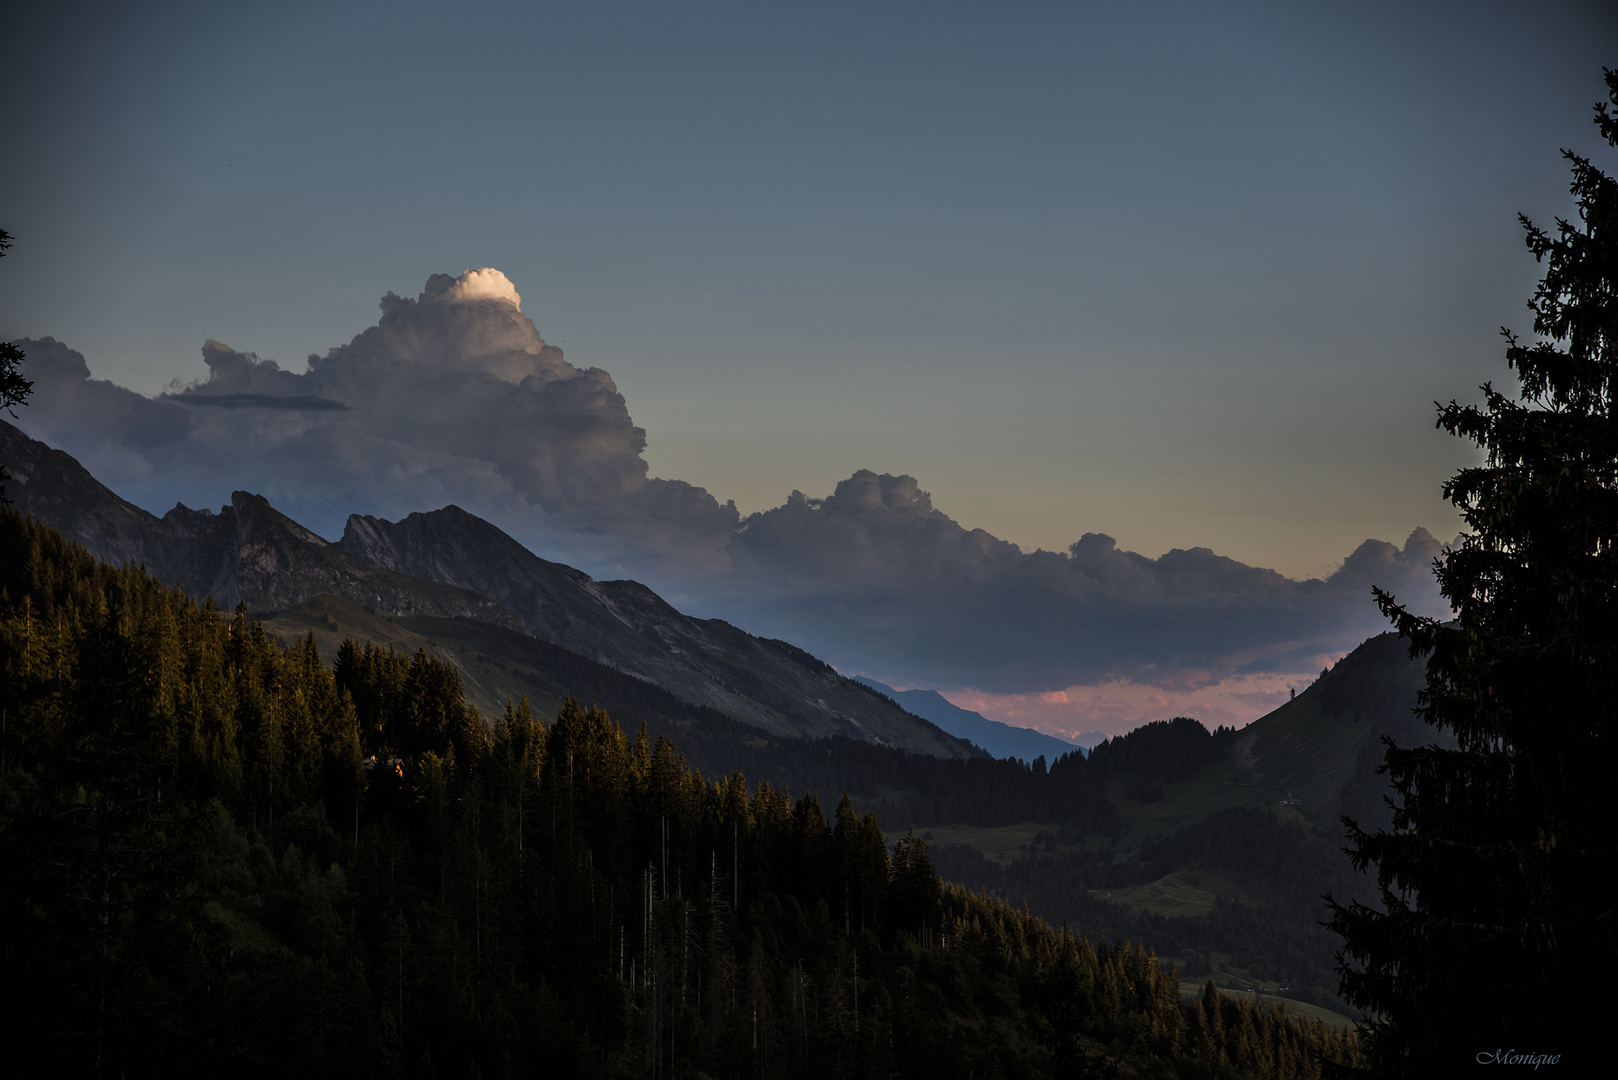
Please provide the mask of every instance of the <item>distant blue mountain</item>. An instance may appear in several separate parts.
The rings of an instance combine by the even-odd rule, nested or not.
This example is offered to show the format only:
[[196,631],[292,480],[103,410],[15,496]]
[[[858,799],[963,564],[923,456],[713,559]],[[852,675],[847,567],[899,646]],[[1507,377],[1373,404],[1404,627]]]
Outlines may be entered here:
[[1102,733],[1086,733],[1083,744],[1069,741],[1031,729],[1017,727],[988,719],[976,712],[960,708],[936,692],[929,690],[899,691],[874,680],[855,675],[855,680],[891,698],[912,714],[932,722],[950,734],[970,740],[997,758],[1013,757],[1029,762],[1042,755],[1049,761],[1077,749],[1085,750],[1107,738]]

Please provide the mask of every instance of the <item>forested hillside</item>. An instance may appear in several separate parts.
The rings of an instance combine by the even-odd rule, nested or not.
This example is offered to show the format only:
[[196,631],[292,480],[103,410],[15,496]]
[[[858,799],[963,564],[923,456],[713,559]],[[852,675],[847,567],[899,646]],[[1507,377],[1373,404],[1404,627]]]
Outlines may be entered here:
[[9,509],[0,515],[0,699],[6,712],[0,774],[0,951],[11,989],[12,1062],[49,1062],[52,1074],[346,1075],[863,1076],[1069,1076],[1103,1074],[1120,1063],[1151,1075],[1317,1076],[1323,1060],[1357,1061],[1357,1046],[1338,1031],[1216,994],[1183,1004],[1176,979],[1140,947],[1092,941],[939,881],[925,843],[910,835],[889,852],[876,817],[841,801],[829,822],[820,803],[762,778],[703,778],[668,740],[628,736],[605,712],[569,704],[551,721],[517,703],[491,722],[467,703],[455,668],[437,659],[347,643],[328,666],[308,637],[284,649],[241,609],[229,617],[133,570],[112,568]]
[[[1130,853],[1095,847],[1057,848],[1053,834],[1042,833],[1026,856],[1002,864],[961,843],[944,844],[935,852],[937,868],[952,881],[1028,906],[1050,920],[1062,922],[1089,935],[1147,941],[1164,954],[1185,958],[1188,977],[1210,975],[1209,954],[1228,953],[1231,964],[1256,981],[1286,985],[1288,997],[1342,1011],[1336,992],[1335,940],[1323,924],[1324,892],[1349,893],[1354,887],[1352,867],[1330,836],[1260,809],[1231,807]],[[1196,913],[1168,914],[1111,899],[1120,889],[1166,880],[1180,880],[1210,893],[1212,902]],[[1057,850],[1046,852],[1041,839]]]

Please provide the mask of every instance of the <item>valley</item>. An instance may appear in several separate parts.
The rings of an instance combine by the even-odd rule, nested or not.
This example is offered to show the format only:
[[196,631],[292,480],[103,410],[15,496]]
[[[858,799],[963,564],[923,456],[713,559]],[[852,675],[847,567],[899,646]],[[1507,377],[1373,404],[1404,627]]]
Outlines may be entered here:
[[[1359,887],[1340,855],[1337,820],[1344,811],[1364,815],[1376,786],[1375,753],[1380,734],[1418,735],[1408,714],[1420,676],[1392,635],[1370,641],[1290,702],[1244,729],[1212,759],[1181,780],[1158,780],[1150,802],[1129,795],[1137,775],[1070,777],[1110,812],[1089,822],[1050,812],[1009,821],[977,812],[972,801],[940,802],[939,788],[912,756],[844,738],[825,739],[814,753],[800,741],[749,729],[713,710],[699,709],[644,682],[527,636],[464,618],[379,615],[338,597],[320,596],[274,616],[266,625],[287,640],[311,633],[328,659],[345,637],[409,651],[424,649],[458,667],[471,700],[486,716],[498,716],[507,702],[525,695],[538,715],[554,715],[568,696],[676,741],[705,775],[767,776],[830,807],[846,792],[859,810],[877,812],[890,846],[912,828],[928,843],[945,878],[1022,905],[1058,925],[1065,921],[1095,936],[1146,942],[1178,965],[1187,993],[1199,993],[1208,977],[1240,989],[1251,984],[1335,1023],[1352,1019],[1335,1000],[1332,973],[1334,941],[1321,927],[1320,894],[1350,895]],[[1244,858],[1238,847],[1245,823],[1212,840],[1195,836],[1196,827],[1230,814],[1258,815],[1269,847],[1261,859]],[[1031,769],[1016,762],[982,763],[1017,790],[1040,787]],[[1213,957],[1206,971],[1186,957]],[[1269,923],[1290,928],[1270,935]]]

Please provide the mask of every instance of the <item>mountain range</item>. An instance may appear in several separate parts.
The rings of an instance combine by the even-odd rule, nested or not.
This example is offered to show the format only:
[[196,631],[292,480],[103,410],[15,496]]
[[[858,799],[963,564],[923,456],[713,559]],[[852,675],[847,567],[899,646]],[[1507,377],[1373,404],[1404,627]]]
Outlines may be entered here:
[[[160,518],[116,496],[71,457],[0,421],[0,456],[12,474],[11,495],[16,505],[108,561],[143,563],[158,579],[229,609],[242,602],[282,633],[314,633],[324,649],[334,649],[344,622],[398,625],[398,618],[438,620],[432,629],[490,627],[505,634],[480,633],[484,667],[508,671],[521,665],[511,656],[488,656],[494,638],[509,652],[516,636],[537,639],[665,689],[678,698],[778,736],[812,738],[839,735],[947,758],[981,756],[986,752],[786,642],[752,635],[724,621],[687,617],[637,581],[596,581],[582,571],[538,557],[492,524],[453,506],[394,522],[354,515],[339,543],[331,543],[278,512],[261,496],[239,491],[217,512],[178,505]],[[484,678],[483,708],[503,706],[497,687]],[[463,667],[468,656],[452,644],[442,652]],[[426,634],[435,652],[452,633]]]
[[1088,749],[1109,737],[1102,732],[1087,732],[1071,741],[1031,729],[1022,728],[989,719],[974,711],[959,707],[936,691],[919,689],[900,691],[880,682],[860,676],[853,676],[855,680],[889,697],[911,713],[933,722],[951,734],[970,741],[997,758],[1013,758],[1030,763],[1042,756],[1053,760],[1063,754]]

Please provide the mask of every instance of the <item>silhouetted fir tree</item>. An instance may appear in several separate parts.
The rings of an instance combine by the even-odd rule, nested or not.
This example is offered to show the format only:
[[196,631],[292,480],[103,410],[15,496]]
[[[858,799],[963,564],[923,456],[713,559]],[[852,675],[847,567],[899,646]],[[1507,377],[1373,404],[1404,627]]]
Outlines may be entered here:
[[[21,374],[21,366],[26,354],[12,342],[0,342],[0,410],[8,413],[15,418],[15,407],[24,404],[32,392],[32,382]],[[10,501],[5,495],[4,481],[9,478],[2,461],[0,462],[0,506],[8,505]],[[7,251],[12,245],[12,236],[4,230],[0,230],[0,257],[4,257]]]
[[889,889],[890,918],[893,927],[913,934],[925,946],[938,931],[941,883],[925,843],[911,830],[895,844]]
[[[1383,911],[1359,904],[1334,908],[1333,928],[1343,936],[1344,996],[1369,1012],[1368,1043],[1375,1069],[1386,1075],[1436,1076],[1495,1048],[1556,1054],[1580,1072],[1581,1049],[1608,1013],[1604,963],[1618,954],[1618,925],[1605,875],[1618,845],[1610,794],[1618,760],[1618,373],[1618,183],[1584,158],[1567,151],[1579,217],[1548,232],[1523,219],[1529,249],[1547,270],[1530,304],[1537,341],[1527,345],[1506,330],[1507,359],[1521,383],[1514,399],[1486,385],[1482,407],[1451,404],[1440,409],[1439,426],[1480,446],[1487,460],[1454,475],[1443,492],[1463,513],[1469,533],[1438,565],[1438,583],[1457,613],[1452,625],[1411,616],[1385,594],[1378,597],[1415,654],[1429,657],[1419,715],[1457,740],[1458,748],[1388,746],[1385,769],[1399,795],[1391,829],[1366,832],[1350,824],[1355,865],[1376,870]],[[1595,118],[1608,143],[1618,147],[1618,118],[1601,102]],[[1610,103],[1618,106],[1618,72],[1607,71]]]

